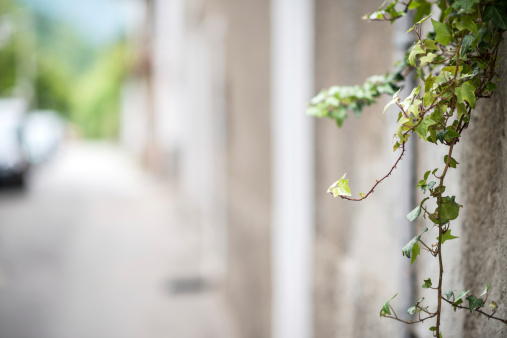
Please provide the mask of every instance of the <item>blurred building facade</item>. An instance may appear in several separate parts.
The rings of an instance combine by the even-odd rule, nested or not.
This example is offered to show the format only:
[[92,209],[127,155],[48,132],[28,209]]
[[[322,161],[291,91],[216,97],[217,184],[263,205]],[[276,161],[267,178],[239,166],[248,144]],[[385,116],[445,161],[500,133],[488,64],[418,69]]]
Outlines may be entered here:
[[[400,250],[416,230],[404,218],[421,196],[414,194],[415,180],[436,161],[420,146],[413,149],[413,156],[406,158],[388,181],[377,188],[371,198],[358,205],[334,199],[325,193],[328,186],[346,172],[355,190],[363,191],[392,165],[391,141],[393,120],[379,114],[382,104],[366,109],[361,120],[351,116],[341,130],[331,121],[314,121],[304,113],[306,103],[319,89],[333,85],[351,85],[363,82],[368,75],[385,73],[400,56],[397,51],[408,42],[398,32],[405,32],[404,27],[362,21],[360,16],[378,7],[379,1],[283,0],[233,1],[227,0],[147,0],[140,2],[142,34],[133,38],[143,49],[139,75],[125,87],[123,117],[123,142],[156,172],[169,178],[192,215],[202,225],[202,274],[206,279],[222,288],[241,337],[305,338],[314,337],[426,337],[430,323],[411,329],[378,316],[381,305],[395,293],[400,292],[398,305],[401,313],[424,294],[419,287],[423,279],[437,275],[437,269],[423,270],[402,256]],[[503,82],[496,97],[480,104],[471,131],[474,139],[460,147],[461,174],[449,178],[469,188],[457,192],[465,206],[463,221],[458,226],[462,239],[451,244],[459,254],[447,258],[449,288],[481,288],[480,282],[486,280],[493,286],[492,297],[505,302],[507,269],[505,239],[507,162],[502,150],[507,146],[505,138],[496,145],[484,135],[503,132],[506,124],[502,98],[506,97],[507,84]],[[463,311],[444,321],[446,337],[503,336],[507,331],[500,324],[469,318]],[[469,177],[483,161],[490,163],[480,176]],[[475,238],[483,238],[478,249],[470,250]],[[507,70],[503,56],[499,68],[502,75]],[[494,118],[481,120],[481,114],[488,114]]]

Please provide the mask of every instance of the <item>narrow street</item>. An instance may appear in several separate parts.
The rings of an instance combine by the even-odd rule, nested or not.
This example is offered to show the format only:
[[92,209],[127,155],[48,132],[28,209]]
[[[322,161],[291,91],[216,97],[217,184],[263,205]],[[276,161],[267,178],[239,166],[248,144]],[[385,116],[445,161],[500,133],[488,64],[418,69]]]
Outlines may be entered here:
[[185,280],[194,281],[199,277],[200,245],[200,230],[198,225],[185,221],[168,187],[148,176],[116,147],[108,144],[78,143],[64,146],[55,158],[35,169],[25,191],[0,191],[0,338],[228,338],[232,336],[227,316],[217,288],[201,288],[198,284],[185,287]]

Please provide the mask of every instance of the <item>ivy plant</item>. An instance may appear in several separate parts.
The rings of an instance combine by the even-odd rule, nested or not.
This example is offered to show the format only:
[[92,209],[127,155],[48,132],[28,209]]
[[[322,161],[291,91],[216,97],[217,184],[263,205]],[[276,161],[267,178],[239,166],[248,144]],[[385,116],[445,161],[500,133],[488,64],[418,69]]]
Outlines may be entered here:
[[[436,308],[424,306],[424,297],[406,311],[416,319],[403,319],[398,316],[390,303],[396,295],[387,301],[380,310],[380,316],[411,324],[433,319],[435,323],[430,329],[434,337],[442,337],[441,326],[441,316],[444,304],[448,304],[453,310],[464,309],[507,324],[507,320],[495,315],[499,305],[493,300],[488,301],[490,287],[487,283],[481,295],[473,295],[470,290],[443,290],[444,270],[442,260],[442,247],[446,242],[459,238],[453,234],[453,222],[458,218],[463,207],[454,196],[446,195],[446,176],[449,170],[458,169],[459,164],[453,156],[456,145],[464,138],[478,99],[489,98],[496,89],[495,78],[499,46],[503,42],[502,33],[507,30],[507,0],[416,0],[403,2],[396,0],[384,2],[379,9],[363,18],[372,21],[394,21],[413,11],[414,24],[407,33],[415,35],[417,41],[407,50],[404,60],[398,62],[396,71],[382,76],[371,76],[362,86],[332,87],[322,91],[312,99],[306,111],[312,116],[332,118],[341,127],[350,110],[359,117],[363,108],[373,103],[383,94],[393,95],[384,109],[395,107],[398,111],[397,128],[395,133],[393,151],[400,153],[394,164],[381,179],[376,180],[369,192],[353,196],[344,175],[327,190],[336,197],[351,201],[361,201],[369,197],[377,186],[391,174],[405,154],[410,137],[447,149],[440,168],[432,168],[425,173],[415,188],[420,190],[427,196],[406,216],[410,223],[421,217],[429,224],[402,249],[402,254],[414,263],[422,251],[438,260],[439,273],[437,282],[428,278],[423,281],[422,288],[435,290]],[[420,84],[406,97],[400,97],[400,91],[407,74],[414,73]],[[438,238],[429,234],[432,228],[438,229]],[[429,32],[423,35],[423,24],[430,27]],[[435,209],[429,206],[428,200],[435,200]]]

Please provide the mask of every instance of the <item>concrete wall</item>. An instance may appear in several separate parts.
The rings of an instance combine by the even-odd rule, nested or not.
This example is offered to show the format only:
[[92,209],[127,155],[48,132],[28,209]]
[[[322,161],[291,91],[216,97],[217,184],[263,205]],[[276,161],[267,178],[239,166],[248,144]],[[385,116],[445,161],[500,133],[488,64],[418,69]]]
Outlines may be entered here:
[[[367,192],[376,179],[384,175],[392,165],[390,122],[381,113],[382,103],[364,110],[361,120],[351,114],[340,130],[331,120],[320,120],[316,122],[316,145],[316,230],[314,266],[315,337],[395,337],[398,324],[385,320],[380,321],[378,314],[381,304],[396,293],[398,289],[399,257],[400,253],[396,239],[399,225],[392,210],[396,207],[395,192],[391,183],[398,178],[407,163],[402,163],[398,172],[386,183],[379,186],[370,198],[360,203],[335,199],[326,192],[327,187],[346,172],[353,194]],[[394,57],[390,49],[393,31],[390,25],[363,22],[360,18],[368,11],[376,8],[378,1],[330,1],[322,0],[316,2],[316,49],[316,90],[333,85],[351,85],[360,84],[371,74],[382,74],[391,69]]]
[[[501,80],[498,84],[498,90],[491,99],[481,99],[472,116],[470,127],[466,132],[467,140],[462,146],[459,182],[462,188],[462,198],[464,206],[462,218],[462,243],[460,267],[463,271],[465,287],[480,294],[486,283],[491,284],[490,299],[496,301],[500,307],[497,315],[502,318],[507,318],[507,141],[506,132],[507,124],[505,99],[507,95],[507,45],[504,41],[500,51],[500,59],[498,63],[498,76]],[[478,319],[473,315],[468,315],[463,327],[463,337],[507,337],[507,325],[483,318]]]

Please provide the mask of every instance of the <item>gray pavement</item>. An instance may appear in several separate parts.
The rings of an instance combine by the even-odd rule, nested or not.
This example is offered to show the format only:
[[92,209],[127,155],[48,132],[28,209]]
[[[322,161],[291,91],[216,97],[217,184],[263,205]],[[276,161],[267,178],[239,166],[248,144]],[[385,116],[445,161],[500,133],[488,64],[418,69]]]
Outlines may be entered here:
[[[218,288],[202,288],[199,280],[174,284],[175,280],[199,277],[200,237],[198,225],[187,222],[179,211],[178,203],[168,187],[143,173],[133,162],[113,146],[105,144],[75,144],[64,146],[56,158],[35,170],[26,192],[0,191],[0,338],[235,338]],[[184,292],[176,293],[171,286],[177,285]]]

